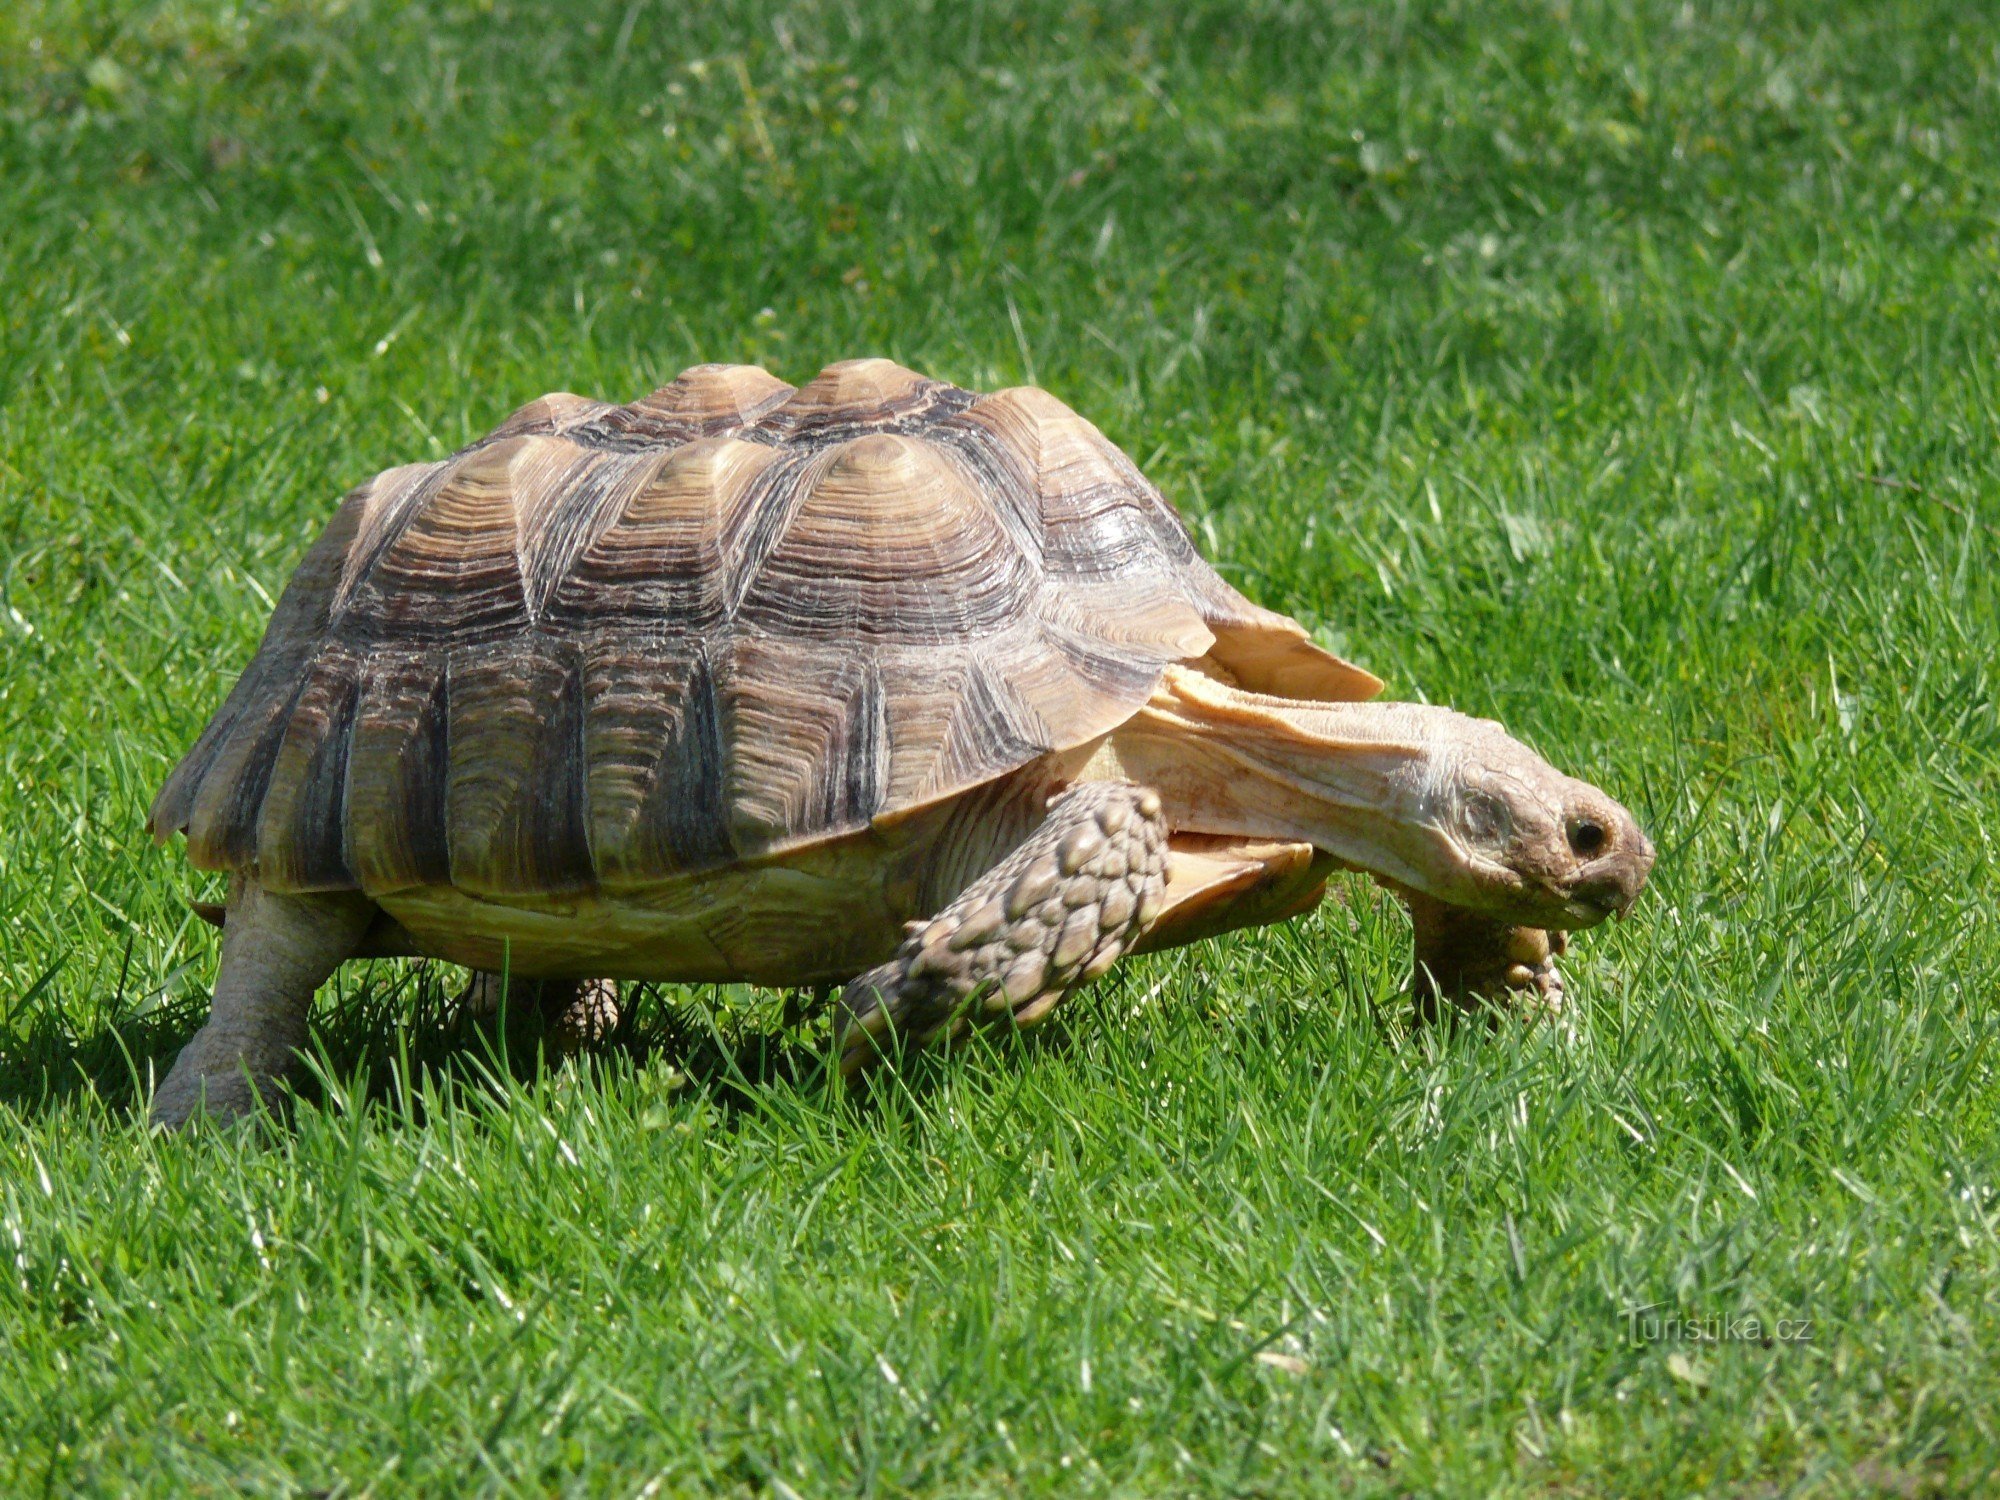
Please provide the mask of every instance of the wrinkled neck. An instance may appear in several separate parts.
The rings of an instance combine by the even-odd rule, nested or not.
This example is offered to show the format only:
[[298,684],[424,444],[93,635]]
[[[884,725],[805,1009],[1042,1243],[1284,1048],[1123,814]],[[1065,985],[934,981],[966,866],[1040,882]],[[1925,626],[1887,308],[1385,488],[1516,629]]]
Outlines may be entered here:
[[1160,789],[1176,830],[1285,839],[1309,843],[1347,865],[1450,900],[1462,893],[1438,887],[1454,863],[1439,818],[1452,781],[1467,719],[1446,709],[1402,703],[1324,703],[1243,692],[1191,667],[1170,667],[1148,705],[1112,735],[1107,749],[1116,766],[1102,769]]

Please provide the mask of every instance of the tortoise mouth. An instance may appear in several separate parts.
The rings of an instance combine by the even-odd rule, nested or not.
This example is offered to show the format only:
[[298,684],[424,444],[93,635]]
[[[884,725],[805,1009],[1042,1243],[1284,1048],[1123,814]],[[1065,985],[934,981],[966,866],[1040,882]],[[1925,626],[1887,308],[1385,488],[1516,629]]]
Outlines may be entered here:
[[1609,919],[1623,919],[1637,902],[1643,887],[1643,876],[1637,881],[1622,877],[1588,876],[1564,885],[1543,885],[1540,893],[1559,916],[1544,912],[1533,919],[1534,923],[1551,929],[1574,931],[1594,927]]
[[1639,889],[1627,881],[1587,873],[1572,880],[1557,880],[1495,862],[1475,861],[1486,899],[1480,903],[1490,915],[1512,924],[1558,931],[1576,931],[1594,927],[1613,917],[1623,917],[1637,900]]
[[1593,923],[1611,915],[1621,919],[1630,912],[1645,888],[1656,854],[1650,841],[1634,825],[1625,829],[1625,836],[1613,844],[1612,852],[1586,865],[1568,884],[1563,894],[1569,904],[1596,913]]
[[1615,906],[1599,900],[1572,896],[1564,902],[1564,913],[1575,920],[1566,930],[1577,930],[1595,926],[1612,917],[1622,917],[1629,908],[1629,903],[1623,906]]

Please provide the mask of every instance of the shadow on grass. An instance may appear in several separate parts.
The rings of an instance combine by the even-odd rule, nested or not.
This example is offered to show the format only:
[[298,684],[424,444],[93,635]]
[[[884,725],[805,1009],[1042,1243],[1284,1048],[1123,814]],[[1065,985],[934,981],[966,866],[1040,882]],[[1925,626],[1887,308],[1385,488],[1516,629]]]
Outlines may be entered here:
[[[569,1064],[551,1045],[546,1021],[532,1005],[510,1006],[497,1016],[468,1016],[456,1002],[440,968],[416,963],[378,965],[335,1002],[316,1006],[307,1056],[288,1078],[292,1098],[318,1107],[359,1079],[365,1103],[394,1103],[392,1114],[422,1122],[433,1100],[449,1103],[482,1094],[493,1099]],[[639,1070],[670,1070],[728,1116],[762,1107],[772,1089],[803,1096],[846,1094],[834,1069],[832,1010],[824,994],[769,996],[747,1008],[687,987],[625,983],[616,1030],[585,1055]],[[0,1106],[25,1119],[45,1116],[85,1098],[114,1114],[133,1116],[207,1016],[207,998],[193,994],[79,1033],[57,1005],[35,1007],[0,1050]],[[921,1094],[933,1082],[942,1047],[912,1058],[895,1048],[869,1076]],[[1010,1040],[1038,1051],[1066,1044],[1068,1027],[1049,1024]],[[875,1090],[864,1085],[849,1096],[864,1104]]]
[[[332,1005],[321,999],[307,1048],[317,1065],[296,1067],[289,1081],[296,1098],[318,1105],[329,1093],[323,1080],[366,1078],[366,1099],[446,1097],[465,1088],[496,1094],[508,1081],[527,1082],[565,1062],[549,1045],[544,1020],[532,1006],[509,1007],[496,1017],[464,1015],[435,968],[416,964],[378,967]],[[597,1057],[623,1059],[636,1068],[670,1067],[728,1109],[741,1108],[756,1091],[772,1087],[818,1087],[829,1064],[825,1018],[805,1029],[732,1013],[728,1006],[681,1000],[660,986],[626,984],[617,1029],[590,1052]],[[92,1097],[109,1111],[133,1113],[207,1017],[207,998],[197,995],[117,1018],[109,1025],[79,1032],[58,1005],[30,1007],[0,1048],[0,1105],[25,1118],[49,1114],[80,1098]]]

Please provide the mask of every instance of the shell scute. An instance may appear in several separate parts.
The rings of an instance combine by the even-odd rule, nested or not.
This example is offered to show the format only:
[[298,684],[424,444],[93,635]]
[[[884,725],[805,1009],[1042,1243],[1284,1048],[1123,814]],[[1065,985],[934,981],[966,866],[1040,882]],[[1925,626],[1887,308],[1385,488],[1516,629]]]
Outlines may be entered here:
[[581,659],[567,643],[534,639],[453,648],[448,666],[447,846],[452,885],[479,895],[588,891],[595,885],[585,799],[584,718]]
[[1211,573],[1199,562],[1181,524],[1166,503],[1094,426],[1044,391],[1016,387],[980,399],[954,421],[984,455],[990,472],[1012,472],[1012,483],[1025,495],[1039,542],[1038,556],[1051,581],[1060,584],[1064,607],[1073,615],[1090,615],[1097,630],[1110,638],[1148,645],[1167,643],[1180,655],[1199,656],[1211,642],[1203,608]]
[[931,646],[968,642],[993,634],[1015,621],[1040,582],[948,453],[914,438],[872,433],[840,444],[810,482],[800,485],[798,503],[750,578],[736,614],[751,629],[816,641],[890,641]]
[[285,733],[293,707],[303,685],[296,669],[272,676],[267,689],[254,695],[231,720],[229,727],[210,751],[209,760],[191,797],[185,825],[190,858],[199,867],[221,869],[255,868],[258,818],[272,772],[274,754]]
[[724,804],[724,727],[714,679],[699,641],[625,636],[601,639],[586,649],[584,691],[589,710],[585,726],[586,790],[597,876],[605,887],[642,885],[658,880],[663,872],[721,864],[734,856]]
[[729,556],[752,514],[766,473],[783,459],[783,451],[731,438],[708,438],[650,457],[650,469],[629,492],[599,498],[594,524],[565,567],[553,570],[544,614],[550,622],[586,635],[607,629],[656,627],[670,621],[678,632],[699,633],[720,624],[728,605]]
[[496,638],[527,626],[527,590],[522,575],[513,484],[514,460],[537,439],[516,437],[477,447],[455,462],[434,488],[415,497],[393,535],[382,537],[379,551],[352,585],[338,620],[357,635],[376,639],[455,642]]
[[883,808],[890,758],[887,712],[879,667],[873,652],[748,637],[737,639],[720,675],[728,746],[723,781],[732,844],[740,851],[764,853],[824,829],[862,827]]
[[481,441],[488,444],[519,436],[559,434],[588,424],[615,409],[602,402],[567,392],[553,392],[541,396],[517,409]]
[[347,764],[361,679],[361,661],[352,649],[337,641],[327,643],[310,664],[271,757],[271,774],[256,817],[255,842],[258,873],[276,888],[302,891],[347,889],[354,883],[345,855]]
[[919,690],[903,697],[900,740],[892,767],[906,771],[893,786],[895,807],[917,807],[937,800],[986,778],[993,763],[1026,764],[1050,747],[1050,740],[1062,738],[1015,684],[1024,677],[1060,678],[1061,673],[1036,673],[1034,665],[1040,658],[1029,626],[991,645],[988,650],[962,658],[943,673],[918,674]]
[[360,889],[379,893],[450,884],[450,862],[446,824],[449,775],[449,689],[446,654],[440,650],[376,649],[365,662],[348,752],[345,844],[348,867]]
[[969,405],[975,398],[969,392],[910,370],[886,359],[870,358],[833,363],[758,422],[753,434],[763,441],[829,443],[873,433],[910,433]]
[[795,388],[756,366],[707,364],[691,367],[668,385],[629,405],[604,409],[578,436],[597,445],[659,448],[742,430],[793,395]]
[[1120,575],[1139,564],[1149,572],[1168,576],[1196,559],[1195,549],[1179,519],[1154,488],[1094,425],[1044,390],[1018,386],[978,399],[959,419],[965,426],[983,428],[1028,466],[1027,482],[1036,498],[1050,565],[1059,575],[1089,578]]
[[665,453],[653,449],[634,453],[594,450],[555,439],[529,442],[515,456],[511,468],[517,557],[529,618],[539,621],[546,611],[550,596],[572,574],[578,555],[624,511],[632,495],[643,488],[667,459]]

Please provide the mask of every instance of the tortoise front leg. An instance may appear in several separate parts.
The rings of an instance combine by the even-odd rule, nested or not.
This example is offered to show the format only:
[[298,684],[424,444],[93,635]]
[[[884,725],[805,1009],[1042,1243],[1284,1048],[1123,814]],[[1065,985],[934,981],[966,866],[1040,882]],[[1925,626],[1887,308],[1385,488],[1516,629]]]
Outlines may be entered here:
[[1554,959],[1568,947],[1565,933],[1512,926],[1403,888],[1399,891],[1411,914],[1414,933],[1413,995],[1417,1020],[1428,1025],[1449,1012],[1475,1014],[1489,1007],[1512,1011],[1534,1019],[1553,1018],[1563,1010],[1564,984]]
[[851,1077],[880,1054],[892,1035],[921,1046],[942,1033],[955,1035],[971,1021],[1009,1018],[1023,1027],[1041,1020],[1073,988],[1107,969],[1161,911],[1166,885],[1167,835],[1160,798],[1150,789],[1113,782],[1078,785],[1054,799],[1044,822],[1018,847],[928,923],[915,924],[892,960],[854,979],[843,992],[839,1035],[842,1073]]

